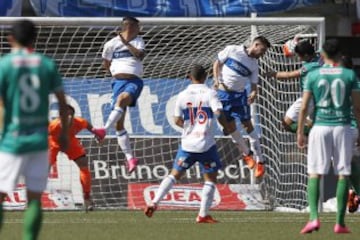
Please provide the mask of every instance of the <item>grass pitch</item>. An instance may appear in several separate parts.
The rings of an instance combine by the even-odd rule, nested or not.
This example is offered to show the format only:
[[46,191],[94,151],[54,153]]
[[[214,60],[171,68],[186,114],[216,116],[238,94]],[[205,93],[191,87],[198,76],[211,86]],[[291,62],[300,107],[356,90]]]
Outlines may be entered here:
[[[112,211],[96,211],[88,213],[82,212],[45,212],[43,226],[40,236],[40,240],[110,240],[114,239],[143,240],[231,240],[250,240],[254,239],[279,240],[284,239],[288,240],[303,239],[358,239],[360,235],[360,214],[347,214],[346,219],[347,224],[351,230],[352,234],[335,235],[332,230],[335,220],[335,213],[321,214],[321,230],[307,235],[298,234],[308,218],[308,214],[268,212],[260,211],[213,211],[212,216],[221,222],[217,224],[195,224],[196,211],[157,211],[152,218],[147,218],[142,211],[124,211],[114,210]],[[0,240],[14,240],[21,239],[23,212],[5,212],[4,224],[0,234]]]

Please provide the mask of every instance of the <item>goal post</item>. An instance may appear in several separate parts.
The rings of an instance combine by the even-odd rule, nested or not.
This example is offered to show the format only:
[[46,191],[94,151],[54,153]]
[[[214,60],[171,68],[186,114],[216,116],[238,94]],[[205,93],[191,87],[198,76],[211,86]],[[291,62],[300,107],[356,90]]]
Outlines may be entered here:
[[[212,85],[212,65],[217,53],[227,45],[247,42],[252,38],[251,29],[255,27],[258,34],[267,37],[273,46],[260,60],[260,79],[258,100],[254,103],[256,107],[255,122],[260,131],[263,154],[267,164],[266,176],[255,184],[251,184],[251,173],[243,163],[237,149],[230,139],[217,132],[217,144],[224,167],[219,173],[216,195],[212,206],[216,209],[262,209],[266,207],[286,207],[300,209],[306,207],[306,152],[297,148],[294,135],[283,131],[280,122],[287,109],[300,94],[299,81],[278,81],[264,77],[264,73],[270,70],[293,70],[299,68],[301,63],[297,58],[286,58],[283,54],[281,48],[284,43],[298,34],[313,36],[314,42],[319,45],[325,40],[325,18],[278,18],[272,17],[240,18],[206,18],[139,18],[146,47],[146,55],[144,59],[144,89],[135,108],[130,109],[125,119],[125,127],[130,134],[131,144],[140,162],[138,169],[130,175],[126,172],[124,155],[117,144],[114,129],[110,132],[103,145],[99,146],[88,132],[81,132],[78,136],[86,147],[93,180],[92,193],[96,207],[100,208],[139,209],[152,197],[161,179],[168,174],[179,144],[180,130],[171,122],[176,95],[190,83],[186,77],[190,64],[199,63],[206,67],[209,73],[207,84]],[[37,24],[39,31],[35,49],[39,52],[47,55],[55,60],[64,79],[64,83],[69,103],[73,105],[77,115],[86,118],[95,126],[102,126],[110,111],[111,87],[111,77],[103,71],[101,55],[104,43],[113,37],[120,28],[121,18],[56,18],[36,17],[31,19]],[[77,167],[63,155],[59,155],[57,166],[49,175],[49,183],[44,197],[48,208],[73,208],[82,203],[82,198]],[[198,166],[188,171],[162,203],[163,208],[198,208],[202,180]],[[10,49],[6,42],[6,34],[11,24],[20,18],[6,18],[0,17],[0,55],[6,54]],[[51,97],[50,119],[57,115],[55,100]],[[8,206],[16,205],[10,196],[7,202]],[[20,194],[25,188],[20,184],[17,190]]]

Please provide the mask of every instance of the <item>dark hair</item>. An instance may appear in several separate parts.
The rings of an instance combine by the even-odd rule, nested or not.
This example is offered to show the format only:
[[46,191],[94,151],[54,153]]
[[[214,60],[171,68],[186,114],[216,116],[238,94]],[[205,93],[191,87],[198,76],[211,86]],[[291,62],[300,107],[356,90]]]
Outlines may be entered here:
[[269,47],[270,49],[271,45],[269,41],[266,37],[262,36],[258,36],[254,38],[253,41],[253,42],[258,41],[265,45],[268,49]]
[[27,47],[31,45],[31,44],[35,42],[37,35],[37,30],[35,25],[32,21],[28,20],[24,19],[26,20],[20,20],[14,23],[10,31],[10,34],[15,38],[16,42],[25,47]]
[[328,58],[333,60],[337,59],[341,51],[340,46],[340,44],[338,40],[336,39],[328,39],[330,40],[326,40],[324,44],[322,46],[322,51],[324,51]]
[[340,58],[340,63],[343,67],[351,69],[353,68],[353,63],[352,58],[348,55],[342,55]]
[[130,16],[125,16],[125,18],[124,16],[122,20],[123,22],[127,21],[135,23],[139,23],[139,20],[137,18]]
[[315,50],[313,45],[307,40],[302,40],[296,44],[295,49],[294,48],[295,53],[301,56],[303,56],[307,55],[311,56],[315,54]]
[[200,80],[205,79],[207,75],[206,71],[204,67],[198,64],[196,64],[192,66],[190,72],[189,70],[189,75],[193,77],[196,80]]
[[67,104],[67,108],[71,110],[72,111],[72,115],[76,114],[75,113],[75,111],[74,107],[69,104]]

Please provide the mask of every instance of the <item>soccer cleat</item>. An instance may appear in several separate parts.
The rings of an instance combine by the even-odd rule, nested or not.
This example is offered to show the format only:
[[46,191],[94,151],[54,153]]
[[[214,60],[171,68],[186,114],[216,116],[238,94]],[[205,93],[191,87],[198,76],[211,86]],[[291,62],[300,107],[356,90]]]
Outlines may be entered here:
[[95,137],[98,142],[102,142],[106,135],[106,129],[104,128],[93,128],[92,130],[92,134],[93,132],[95,135]]
[[340,224],[336,224],[334,227],[334,233],[339,234],[347,233],[351,233],[351,231],[345,226],[341,226]]
[[145,209],[144,208],[144,213],[147,217],[151,218],[152,217],[154,212],[156,211],[157,207],[155,204],[153,205],[147,205]]
[[251,150],[248,155],[244,155],[243,158],[243,160],[251,170],[252,169],[255,167],[256,163],[256,162],[253,158],[253,153]]
[[305,234],[310,233],[314,231],[318,231],[320,228],[320,221],[317,219],[315,219],[315,220],[307,222],[307,223],[303,229],[302,229],[300,233],[303,234]]
[[265,167],[264,163],[260,162],[259,161],[256,165],[255,172],[255,177],[257,178],[262,177],[265,173]]
[[350,189],[349,191],[347,204],[349,213],[353,213],[357,211],[359,206],[359,196],[357,196],[354,190]]
[[138,159],[136,158],[131,158],[131,159],[127,161],[127,164],[128,172],[131,173],[135,170],[138,164]]
[[218,223],[218,221],[214,219],[209,215],[208,215],[204,217],[198,216],[197,215],[196,222],[197,223]]
[[84,202],[84,207],[86,212],[91,211],[95,210],[94,209],[94,205],[91,199],[85,199]]

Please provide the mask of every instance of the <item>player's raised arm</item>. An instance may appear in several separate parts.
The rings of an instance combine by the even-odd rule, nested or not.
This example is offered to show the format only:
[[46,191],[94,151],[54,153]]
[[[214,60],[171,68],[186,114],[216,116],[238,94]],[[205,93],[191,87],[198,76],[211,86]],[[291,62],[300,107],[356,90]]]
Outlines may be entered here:
[[61,121],[62,129],[61,127],[61,132],[59,138],[59,143],[62,151],[64,151],[69,147],[68,144],[68,134],[69,126],[68,121],[67,106],[65,94],[63,90],[60,90],[55,92],[55,95],[58,101],[59,107],[59,114]]
[[214,61],[213,66],[213,78],[214,76],[213,82],[214,80],[213,84],[213,88],[216,89],[217,89],[221,81],[221,70],[223,66],[223,62],[222,64],[218,59]]

